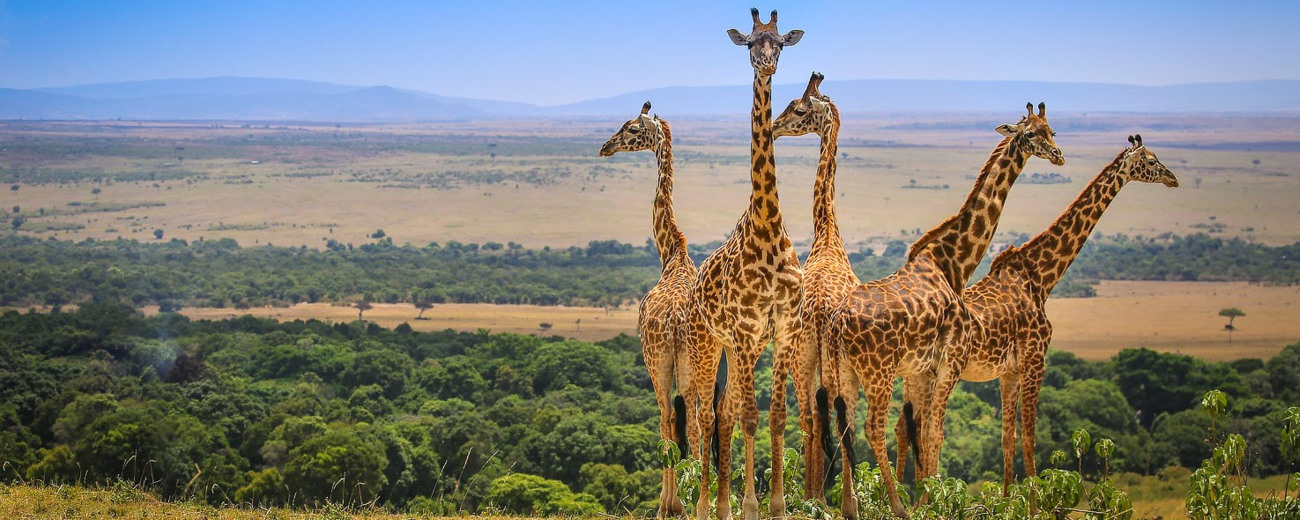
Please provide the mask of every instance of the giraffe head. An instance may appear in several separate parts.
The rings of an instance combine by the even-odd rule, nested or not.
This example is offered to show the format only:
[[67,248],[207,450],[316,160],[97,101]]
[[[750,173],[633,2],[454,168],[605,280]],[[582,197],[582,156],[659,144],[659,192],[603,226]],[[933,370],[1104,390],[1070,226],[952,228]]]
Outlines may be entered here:
[[751,65],[759,75],[772,76],[776,71],[779,55],[784,46],[794,46],[803,36],[803,30],[793,30],[783,35],[777,31],[777,11],[772,10],[769,23],[760,22],[758,8],[751,8],[751,13],[753,20],[753,31],[749,34],[744,34],[735,29],[729,29],[728,34],[735,44],[749,47]]
[[599,154],[603,157],[610,156],[617,152],[652,150],[661,145],[668,137],[666,123],[655,116],[650,115],[651,104],[648,100],[643,106],[640,114],[623,125],[601,148]]
[[813,72],[805,91],[801,97],[790,102],[786,108],[776,119],[773,124],[773,133],[775,137],[794,136],[799,136],[811,133],[820,133],[830,124],[838,125],[839,121],[838,111],[829,97],[822,95],[819,91],[819,87],[824,77],[821,73]]
[[1153,183],[1160,183],[1170,187],[1179,187],[1179,181],[1169,169],[1159,161],[1156,155],[1144,146],[1141,135],[1133,135],[1128,137],[1130,146],[1121,153],[1119,158],[1119,175],[1126,180]]
[[1003,124],[997,127],[998,134],[1013,138],[1012,144],[1032,155],[1045,159],[1055,165],[1060,166],[1065,164],[1064,156],[1054,141],[1055,132],[1048,123],[1045,114],[1045,104],[1040,102],[1038,106],[1038,114],[1034,113],[1032,102],[1026,104],[1028,114],[1021,119],[1017,124]]

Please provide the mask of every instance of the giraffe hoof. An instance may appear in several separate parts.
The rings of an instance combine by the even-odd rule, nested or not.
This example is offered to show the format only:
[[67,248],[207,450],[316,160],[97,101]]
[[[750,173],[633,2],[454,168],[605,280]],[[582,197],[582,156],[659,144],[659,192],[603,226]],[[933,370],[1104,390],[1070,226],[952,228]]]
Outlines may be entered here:
[[786,503],[784,499],[780,497],[775,497],[770,501],[769,508],[769,514],[772,520],[785,520],[786,516]]

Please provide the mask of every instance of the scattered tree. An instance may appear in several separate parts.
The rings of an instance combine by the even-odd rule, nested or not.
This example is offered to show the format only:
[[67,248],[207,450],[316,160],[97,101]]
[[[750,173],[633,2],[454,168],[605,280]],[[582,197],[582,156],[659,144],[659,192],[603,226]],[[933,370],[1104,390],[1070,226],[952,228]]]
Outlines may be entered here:
[[546,322],[539,323],[539,325],[540,331],[546,332],[550,330],[554,324]]
[[22,210],[21,209],[19,205],[14,205],[12,209],[13,211],[13,213],[18,213]]
[[1231,343],[1232,333],[1235,329],[1234,321],[1236,317],[1244,317],[1247,313],[1237,308],[1232,307],[1221,309],[1218,314],[1220,316],[1229,318],[1230,322],[1223,327],[1229,334],[1229,343]]
[[578,331],[580,331],[581,319],[582,318],[580,318],[575,321],[576,329]]
[[156,239],[160,240],[162,239],[164,235],[164,231],[161,229],[155,229],[153,233]]
[[370,236],[375,239],[381,239],[385,237],[386,235],[385,231],[381,228],[372,234]]
[[99,197],[100,193],[103,193],[102,192],[101,188],[95,187],[97,188],[93,188],[91,192],[95,197],[97,200]]
[[19,229],[25,222],[25,218],[20,216],[18,217],[14,217],[11,221],[12,228],[15,230]]
[[373,308],[373,305],[367,299],[363,299],[363,300],[355,303],[354,307],[358,309],[358,321],[364,321],[363,314],[366,310],[369,310]]
[[422,315],[425,311],[430,309],[434,306],[432,302],[425,298],[418,298],[414,305],[419,311],[419,312],[416,318],[418,320],[426,319]]

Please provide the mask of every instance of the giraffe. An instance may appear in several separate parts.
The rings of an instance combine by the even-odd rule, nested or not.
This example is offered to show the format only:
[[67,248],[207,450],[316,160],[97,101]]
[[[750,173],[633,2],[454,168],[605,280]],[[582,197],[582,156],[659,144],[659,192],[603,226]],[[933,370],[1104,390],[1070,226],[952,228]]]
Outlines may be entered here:
[[[1005,137],[992,152],[959,212],[925,234],[910,248],[907,262],[891,276],[857,286],[844,298],[832,316],[828,331],[832,347],[864,386],[869,410],[864,431],[879,464],[893,514],[899,517],[908,516],[898,496],[896,480],[885,449],[885,424],[895,376],[903,376],[917,391],[923,433],[919,465],[922,475],[936,474],[946,399],[955,383],[965,341],[965,324],[973,319],[959,297],[970,275],[983,257],[996,228],[1006,196],[1031,154],[1063,166],[1064,160],[1045,117],[1045,105],[1040,103],[1037,115],[1028,104],[1028,113],[1016,124],[1001,124],[996,130]],[[848,379],[841,381],[841,396],[849,402],[856,400],[857,388]],[[852,471],[843,472],[843,489],[852,489]],[[844,510],[845,517],[856,518],[856,510]]]
[[[722,520],[730,519],[731,435],[737,415],[743,428],[745,452],[745,492],[741,507],[746,520],[758,519],[754,452],[758,415],[754,384],[754,369],[771,333],[779,351],[790,342],[792,317],[798,305],[801,289],[801,273],[796,253],[784,227],[777,192],[771,121],[771,83],[782,47],[797,44],[804,32],[796,30],[781,35],[777,30],[777,12],[772,11],[769,23],[762,23],[757,9],[751,9],[754,30],[748,35],[732,29],[727,32],[735,44],[747,46],[754,74],[751,116],[751,194],[749,205],[726,242],[702,262],[692,297],[700,310],[695,316],[696,337],[711,335],[725,350],[728,362],[727,381],[722,404],[715,412],[710,406],[700,406],[700,453],[709,453],[711,438],[717,428],[718,478],[717,514]],[[785,517],[782,458],[785,415],[785,367],[774,367],[774,391],[769,419],[772,430],[772,480],[769,513],[776,518]],[[717,355],[701,347],[695,354],[695,395],[703,396],[702,383],[715,380],[719,361]],[[709,503],[708,464],[702,472],[697,518],[707,518]]]
[[[1013,481],[1018,399],[1020,418],[1020,436],[1027,476],[1036,476],[1036,418],[1038,398],[1045,369],[1045,355],[1053,331],[1044,307],[1051,291],[1076,257],[1105,210],[1129,180],[1178,187],[1178,179],[1142,142],[1141,135],[1129,136],[1130,146],[1121,151],[1082,191],[1066,210],[1044,231],[1019,247],[1008,248],[994,259],[989,274],[967,289],[962,297],[970,310],[984,326],[974,329],[966,361],[960,375],[961,380],[980,382],[999,378],[1002,398],[1002,449],[1004,460],[1004,495]],[[899,468],[905,464],[906,450],[899,450]],[[898,446],[906,445],[906,437],[899,437]],[[901,434],[906,436],[906,428],[898,428]]]
[[[824,500],[825,478],[823,464],[825,441],[829,439],[825,430],[826,403],[813,397],[817,372],[820,367],[820,387],[838,396],[837,356],[828,352],[829,345],[822,341],[831,310],[860,281],[852,269],[839,231],[834,202],[837,143],[840,121],[838,109],[830,98],[820,93],[819,88],[824,76],[814,71],[802,96],[792,101],[773,123],[773,132],[776,138],[814,133],[820,137],[820,153],[813,197],[814,228],[811,248],[803,265],[803,297],[797,316],[795,343],[786,353],[797,358],[784,364],[794,368],[796,393],[800,410],[800,425],[805,437],[805,498]],[[848,493],[846,500],[855,503],[855,497]]]
[[[650,114],[651,103],[647,100],[638,116],[628,121],[600,149],[600,156],[611,156],[616,153],[648,150],[654,152],[658,165],[658,182],[653,208],[653,231],[662,267],[660,279],[642,298],[638,319],[638,323],[645,364],[650,374],[660,412],[660,437],[675,442],[685,450],[686,432],[674,431],[674,423],[684,423],[676,429],[695,430],[694,415],[685,412],[685,398],[679,395],[675,403],[672,397],[674,382],[679,393],[688,393],[691,389],[688,317],[693,310],[691,290],[698,272],[687,251],[686,239],[676,223],[672,202],[673,179],[672,135],[669,123]],[[663,468],[658,518],[684,516],[685,508],[677,494],[675,472],[670,465]]]

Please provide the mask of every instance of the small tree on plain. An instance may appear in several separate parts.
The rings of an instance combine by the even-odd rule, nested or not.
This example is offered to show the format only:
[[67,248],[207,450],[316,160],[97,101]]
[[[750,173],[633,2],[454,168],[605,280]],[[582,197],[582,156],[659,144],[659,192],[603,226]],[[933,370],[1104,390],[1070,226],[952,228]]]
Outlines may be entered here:
[[551,329],[553,325],[552,323],[543,322],[538,324],[541,331],[545,332],[550,330]]
[[364,321],[363,314],[366,310],[369,310],[373,308],[373,306],[367,299],[354,303],[354,307],[358,309],[358,321]]
[[427,299],[421,298],[417,299],[414,305],[419,311],[416,320],[423,319],[423,313],[427,310],[433,308],[433,303]]
[[153,234],[157,240],[161,240],[162,239],[164,235],[164,231],[161,229],[155,229]]
[[1234,321],[1236,317],[1242,317],[1246,316],[1246,312],[1234,307],[1220,309],[1218,315],[1220,316],[1229,318],[1229,323],[1224,326],[1224,329],[1228,331],[1229,335],[1229,343],[1232,343],[1232,333],[1235,329]]

